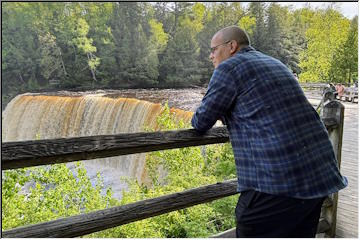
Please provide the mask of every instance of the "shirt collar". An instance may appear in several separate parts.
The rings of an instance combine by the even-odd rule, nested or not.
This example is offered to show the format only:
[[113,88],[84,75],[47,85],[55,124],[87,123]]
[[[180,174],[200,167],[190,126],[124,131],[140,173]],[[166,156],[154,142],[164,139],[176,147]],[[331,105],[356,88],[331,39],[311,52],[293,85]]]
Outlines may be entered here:
[[243,48],[237,53],[245,53],[246,52],[256,50],[251,46],[247,46]]

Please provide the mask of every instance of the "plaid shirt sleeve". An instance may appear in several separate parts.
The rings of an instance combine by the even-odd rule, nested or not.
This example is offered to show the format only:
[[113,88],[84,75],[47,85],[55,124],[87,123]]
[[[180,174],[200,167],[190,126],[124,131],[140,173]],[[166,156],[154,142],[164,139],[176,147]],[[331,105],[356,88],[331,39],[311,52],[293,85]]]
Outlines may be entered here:
[[230,108],[237,94],[237,88],[235,83],[231,76],[231,71],[220,66],[214,72],[210,81],[207,92],[202,100],[201,104],[194,114],[191,122],[193,127],[197,130],[203,132],[208,130],[215,124],[217,120],[221,119],[227,112]]

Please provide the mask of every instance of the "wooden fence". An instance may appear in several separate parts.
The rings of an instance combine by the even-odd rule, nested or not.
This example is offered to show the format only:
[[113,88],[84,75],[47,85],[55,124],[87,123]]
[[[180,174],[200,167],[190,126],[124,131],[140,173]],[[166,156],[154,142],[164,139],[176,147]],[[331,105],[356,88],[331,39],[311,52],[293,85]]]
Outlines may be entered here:
[[[2,170],[13,169],[34,166],[84,160],[168,149],[227,142],[229,139],[227,130],[223,127],[217,127],[210,130],[203,135],[192,129],[186,130],[146,133],[138,133],[97,136],[16,142],[6,142],[2,144]],[[132,222],[155,216],[236,194],[237,180],[226,181],[155,198],[106,209],[27,226],[20,227],[8,230],[2,232],[2,237],[9,238],[22,238],[29,237],[33,238],[48,237],[76,237],[118,226]],[[344,115],[344,106],[335,100],[324,106],[322,119],[327,128],[337,157],[340,165],[341,159],[341,149]],[[317,233],[324,233],[329,237],[335,237],[337,200],[337,194],[333,194],[327,198],[323,205]],[[235,237],[235,229],[230,230],[212,237]]]

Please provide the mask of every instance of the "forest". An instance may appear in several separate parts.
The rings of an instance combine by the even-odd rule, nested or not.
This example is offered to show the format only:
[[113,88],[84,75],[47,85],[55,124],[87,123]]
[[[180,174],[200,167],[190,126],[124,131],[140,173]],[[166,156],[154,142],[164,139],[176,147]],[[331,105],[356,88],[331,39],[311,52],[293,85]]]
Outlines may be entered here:
[[202,86],[208,82],[214,69],[209,59],[211,37],[217,30],[230,25],[238,25],[249,33],[252,45],[256,49],[279,59],[298,75],[301,82],[340,82],[350,84],[358,79],[358,17],[349,20],[341,14],[335,2],[325,9],[314,9],[309,5],[297,10],[282,6],[277,3],[252,2],[246,6],[239,2],[194,2],[13,2],[2,2],[2,95],[3,107],[11,98],[20,93],[62,89],[80,90],[84,89],[155,88],[172,88]]
[[[2,2],[2,108],[19,93],[64,90],[116,89],[131,88],[176,88],[205,86],[211,77],[213,66],[209,60],[210,40],[216,31],[230,25],[238,25],[249,33],[252,46],[256,49],[279,59],[298,75],[300,82],[339,82],[349,85],[358,80],[358,16],[350,20],[341,14],[336,2],[325,9],[314,9],[309,5],[297,10],[276,3],[252,2],[247,5],[239,2],[193,2]],[[103,177],[99,174],[95,182],[91,182],[84,167],[81,163],[71,170],[64,164],[2,171],[2,231],[18,227],[118,206],[235,178],[236,172],[231,144],[222,144],[176,149],[149,153],[146,157],[146,168],[150,182],[149,186],[127,178],[129,189],[123,192],[121,200],[115,199],[111,188],[104,189]],[[141,238],[190,237],[208,237],[235,226],[234,210],[238,195],[219,200],[90,234],[83,237]],[[157,119],[158,129],[145,129],[148,131],[191,128],[190,123],[178,122],[166,103],[163,112]],[[37,135],[37,141],[45,136]]]

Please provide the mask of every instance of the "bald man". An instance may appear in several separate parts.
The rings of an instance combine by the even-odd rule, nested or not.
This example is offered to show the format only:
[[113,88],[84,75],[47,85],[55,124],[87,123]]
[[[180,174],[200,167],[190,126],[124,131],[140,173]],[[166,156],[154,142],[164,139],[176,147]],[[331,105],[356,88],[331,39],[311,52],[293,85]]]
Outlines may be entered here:
[[323,201],[325,197],[342,189],[347,186],[347,179],[340,174],[334,152],[325,127],[317,113],[308,101],[294,76],[283,63],[252,48],[248,36],[245,31],[236,26],[230,26],[219,31],[212,37],[210,58],[215,68],[206,93],[201,104],[194,114],[191,125],[200,132],[204,132],[211,128],[219,118],[226,124],[234,153],[240,196],[235,211],[237,223],[236,237],[315,237]]

